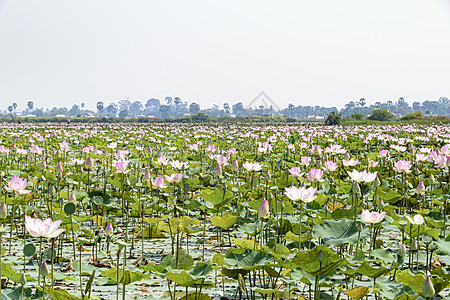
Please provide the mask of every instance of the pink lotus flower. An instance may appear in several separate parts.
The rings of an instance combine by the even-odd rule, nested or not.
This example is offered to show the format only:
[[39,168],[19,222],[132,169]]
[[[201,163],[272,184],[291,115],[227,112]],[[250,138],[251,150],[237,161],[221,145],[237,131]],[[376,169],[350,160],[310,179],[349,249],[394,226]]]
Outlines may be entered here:
[[362,220],[368,223],[375,224],[380,222],[384,219],[385,215],[385,213],[384,211],[380,213],[375,211],[370,212],[369,210],[365,210],[365,208],[362,212]]
[[372,182],[376,179],[377,175],[377,172],[372,173],[368,172],[365,170],[361,172],[356,171],[358,170],[354,170],[351,172],[347,172],[351,179],[359,183],[363,182],[368,183]]
[[317,169],[313,168],[308,173],[308,179],[311,181],[315,182],[320,181],[323,175],[323,171],[321,169]]
[[125,159],[127,154],[128,154],[128,151],[120,150],[118,150],[116,154],[116,158],[120,160],[124,160]]
[[252,172],[260,171],[262,168],[262,166],[257,162],[253,163],[249,162],[247,162],[243,164],[243,166],[247,171]]
[[13,192],[17,194],[27,194],[31,192],[31,191],[25,189],[28,185],[27,181],[19,177],[15,176],[9,181],[8,186],[5,187],[8,192]]
[[338,167],[337,163],[336,163],[332,161],[326,161],[324,164],[324,169],[327,171],[332,172],[336,171]]
[[165,179],[166,179],[168,183],[176,183],[181,182],[184,176],[184,174],[180,173],[172,173],[170,176],[166,175],[165,174]]
[[65,231],[65,229],[58,229],[62,222],[62,220],[58,220],[54,222],[49,218],[43,221],[39,219],[32,218],[28,216],[25,216],[25,226],[30,235],[34,237],[38,237],[55,238]]
[[304,187],[298,188],[294,186],[293,186],[289,188],[285,188],[285,192],[284,194],[291,200],[295,201],[299,201],[299,200],[305,203],[307,203],[311,202],[315,199],[318,198],[314,195],[316,191],[316,189],[312,187],[311,187],[307,189]]
[[219,165],[224,166],[228,165],[228,161],[229,159],[228,157],[219,155],[219,156],[216,157],[216,159]]
[[411,172],[410,167],[411,169],[411,162],[407,160],[401,160],[394,163],[394,167],[393,169],[398,172],[409,173]]
[[343,165],[346,166],[355,166],[359,161],[352,158],[349,160],[344,159],[343,161]]
[[378,157],[383,158],[388,157],[389,155],[389,150],[380,150],[380,152],[378,156]]
[[116,161],[115,164],[116,173],[121,173],[125,174],[129,172],[131,170],[126,170],[129,163],[128,161]]
[[309,157],[301,157],[301,159],[300,163],[305,166],[308,166],[311,162],[311,158]]
[[43,160],[40,165],[40,168],[43,172],[45,170],[47,165],[45,160]]
[[168,186],[164,183],[164,179],[161,177],[156,177],[154,181],[152,181],[152,186],[159,189],[163,189],[167,187]]
[[62,152],[66,152],[70,149],[68,143],[66,141],[62,141],[64,142],[59,143],[59,148]]
[[294,177],[297,178],[301,177],[304,173],[302,172],[301,171],[300,167],[293,167],[289,169],[290,174]]
[[411,224],[420,225],[422,225],[424,222],[424,217],[423,219],[422,215],[418,214],[416,215],[415,215],[413,219],[410,217],[406,215],[405,217],[406,217]]
[[258,219],[261,218],[266,218],[270,215],[270,211],[268,201],[264,199],[258,210]]
[[158,161],[157,159],[158,164],[163,165],[168,165],[169,161],[165,156],[166,155],[161,155],[158,159]]
[[170,163],[172,167],[172,168],[180,170],[185,169],[188,167],[189,163],[187,162],[182,162],[178,160],[173,160],[175,161],[171,161]]

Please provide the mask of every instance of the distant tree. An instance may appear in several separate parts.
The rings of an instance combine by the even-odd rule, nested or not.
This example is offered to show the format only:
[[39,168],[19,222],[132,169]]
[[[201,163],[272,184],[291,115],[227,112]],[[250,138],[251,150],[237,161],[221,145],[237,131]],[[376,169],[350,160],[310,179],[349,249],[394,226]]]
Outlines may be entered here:
[[194,102],[192,102],[189,106],[189,112],[193,115],[197,114],[200,110],[200,105]]
[[103,102],[99,101],[98,103],[97,101],[97,108],[100,113],[101,114],[104,108],[104,106]]
[[80,109],[78,105],[74,104],[70,110],[68,112],[69,116],[76,116],[80,114],[81,113]]
[[341,113],[337,113],[334,111],[333,111],[328,114],[326,119],[325,120],[325,125],[331,126],[332,125],[338,125],[340,123],[341,119]]
[[142,103],[139,101],[135,101],[129,106],[129,110],[132,114],[136,115],[140,114],[143,108]]
[[360,98],[359,103],[360,106],[363,107],[365,106],[366,102],[365,98]]
[[159,111],[160,104],[160,100],[155,98],[152,98],[148,100],[145,105],[145,108],[152,112]]
[[160,113],[162,118],[168,118],[170,116],[171,110],[171,106],[167,105],[161,105],[159,109]]
[[17,103],[13,103],[12,106],[13,106],[14,114],[17,114],[15,112],[17,107],[18,107]]
[[178,107],[182,102],[182,101],[179,97],[175,97],[173,101],[176,107]]
[[378,108],[381,108],[381,104],[382,106],[381,102],[375,102],[375,106]]
[[41,109],[37,109],[34,111],[34,115],[36,115],[36,117],[43,117],[44,115],[44,111]]
[[108,113],[113,114],[115,115],[117,112],[118,111],[117,106],[113,103],[111,103],[111,104],[106,107],[108,108],[106,108]]
[[363,120],[364,118],[364,114],[360,113],[353,113],[350,117],[355,120]]
[[10,113],[12,113],[13,109],[14,109],[12,105],[9,105],[11,106],[7,106],[9,107],[7,108]]
[[199,112],[191,117],[192,121],[198,123],[203,123],[210,122],[211,119],[210,116],[207,115],[201,112]]
[[172,104],[172,100],[173,102],[172,97],[168,96],[165,98],[165,100],[167,104],[167,105],[171,106]]
[[389,110],[383,109],[376,109],[372,111],[373,112],[369,115],[368,119],[372,120],[381,121],[388,121],[394,118],[394,116]]
[[232,110],[235,115],[237,116],[241,116],[245,113],[245,109],[242,102],[239,102],[237,103],[232,106]]
[[413,102],[413,110],[416,111],[420,111],[421,105],[421,103],[419,102]]
[[124,99],[119,101],[119,107],[120,111],[124,110],[128,110],[130,105],[131,105],[131,101],[130,103],[129,99]]
[[224,103],[223,106],[224,110],[226,114],[229,114],[231,110],[230,107],[229,103]]
[[119,113],[119,117],[122,118],[126,118],[128,115],[129,111],[124,109],[125,110],[121,110]]
[[85,103],[81,103],[81,106],[84,110],[85,104]]
[[30,110],[32,110],[34,106],[34,102],[32,101],[28,101],[27,105]]

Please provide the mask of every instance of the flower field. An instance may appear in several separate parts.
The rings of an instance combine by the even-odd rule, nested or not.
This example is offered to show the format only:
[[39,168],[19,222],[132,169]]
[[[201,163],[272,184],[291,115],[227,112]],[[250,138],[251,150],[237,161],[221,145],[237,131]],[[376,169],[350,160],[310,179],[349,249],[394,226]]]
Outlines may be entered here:
[[335,299],[438,299],[450,297],[450,238],[448,225],[450,177],[450,127],[446,125],[422,126],[417,125],[328,127],[313,125],[235,125],[107,124],[59,125],[1,124],[0,151],[1,203],[0,207],[1,279],[1,299]]

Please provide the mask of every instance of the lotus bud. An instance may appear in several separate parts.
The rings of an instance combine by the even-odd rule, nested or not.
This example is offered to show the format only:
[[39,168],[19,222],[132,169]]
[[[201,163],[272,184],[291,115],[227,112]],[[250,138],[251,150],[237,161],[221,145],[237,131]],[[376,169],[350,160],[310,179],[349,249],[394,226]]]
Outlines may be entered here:
[[357,229],[357,230],[361,232],[363,230],[363,226],[362,223],[359,223]]
[[268,169],[265,175],[265,178],[267,182],[271,180],[271,174],[269,170]]
[[403,242],[399,249],[397,254],[402,257],[404,257],[406,254],[406,246]]
[[231,167],[232,171],[237,171],[239,167],[239,165],[237,159],[233,160]]
[[61,164],[58,164],[56,168],[56,174],[59,176],[61,176],[63,171],[63,168]]
[[350,156],[348,152],[345,152],[344,157],[344,159],[349,160],[350,158]]
[[149,146],[147,149],[148,154],[151,154],[152,152],[152,148]]
[[269,192],[268,197],[270,199],[274,199],[273,193],[271,192]]
[[0,219],[4,220],[6,218],[7,214],[7,208],[5,202],[2,202],[0,205]]
[[436,181],[433,174],[430,174],[429,180],[429,184],[432,185],[436,183]]
[[423,195],[425,192],[425,187],[423,182],[421,181],[419,181],[419,183],[416,189],[416,192],[421,195]]
[[52,185],[51,188],[50,192],[52,193],[50,194],[55,194],[56,193],[56,189],[55,186]]
[[269,206],[268,201],[264,199],[258,210],[258,219],[261,218],[267,218],[270,214]]
[[373,187],[377,188],[377,186],[378,188],[381,184],[380,180],[377,175],[375,179],[373,182]]
[[43,160],[40,165],[41,172],[42,171],[46,169],[46,162],[47,161]]
[[323,254],[322,250],[320,250],[317,256],[317,261],[318,259],[319,263],[323,262],[325,258],[324,253]]
[[76,201],[76,197],[74,193],[71,193],[71,194],[68,201],[71,202],[75,203]]
[[413,251],[419,250],[418,249],[418,244],[416,239],[414,239],[411,244],[410,246],[410,250]]
[[94,165],[94,163],[92,157],[88,157],[85,163],[86,170],[87,169],[92,170]]
[[280,204],[281,211],[283,211],[285,207],[284,203],[282,201]]
[[12,150],[16,150],[17,148],[17,147],[16,143],[13,143],[11,147]]
[[427,277],[424,284],[422,291],[423,296],[428,299],[430,299],[435,296],[435,291],[434,286],[430,278],[430,276],[427,276]]
[[221,177],[222,175],[222,168],[220,164],[219,163],[215,169],[215,172],[216,176]]
[[352,186],[353,193],[357,195],[361,195],[361,190],[359,184],[357,182],[353,182],[353,188]]
[[108,238],[109,237],[113,235],[113,228],[111,223],[108,223],[105,229],[105,234]]
[[143,180],[146,182],[149,182],[151,177],[149,170],[148,169],[145,173],[144,178],[143,176]]
[[377,205],[377,207],[380,211],[384,209],[385,205],[383,199],[380,199]]
[[40,268],[41,272],[41,273],[45,278],[49,273],[49,269],[47,264],[46,261],[43,261]]
[[19,281],[22,286],[24,286],[27,282],[26,277],[24,273],[23,272],[20,278],[20,281]]

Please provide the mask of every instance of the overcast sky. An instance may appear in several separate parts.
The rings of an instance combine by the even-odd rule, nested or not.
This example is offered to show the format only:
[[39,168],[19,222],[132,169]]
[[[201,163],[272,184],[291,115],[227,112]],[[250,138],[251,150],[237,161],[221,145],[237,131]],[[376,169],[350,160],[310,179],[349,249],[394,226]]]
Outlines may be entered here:
[[450,97],[450,0],[316,0],[269,1],[263,0],[190,1],[112,0],[0,0],[0,110],[15,102],[23,109],[29,100],[33,100],[36,107],[72,106],[83,102],[93,109],[97,101],[103,101],[105,105],[129,97],[131,101],[139,100],[144,103],[150,98],[180,97],[184,101],[199,103],[203,107],[239,102],[250,103],[262,90],[281,108],[291,103],[298,105],[315,105],[343,107],[345,103],[364,97],[368,103],[394,101],[403,96],[410,104],[414,101],[435,100],[442,96]]

